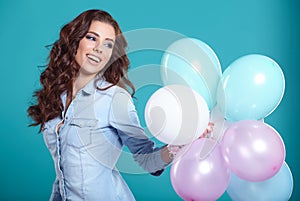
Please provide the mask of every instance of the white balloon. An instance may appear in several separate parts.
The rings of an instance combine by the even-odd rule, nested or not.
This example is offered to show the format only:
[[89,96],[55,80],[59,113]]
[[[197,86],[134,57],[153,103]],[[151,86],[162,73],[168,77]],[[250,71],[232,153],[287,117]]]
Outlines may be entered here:
[[181,85],[168,85],[161,88],[154,93],[147,102],[145,109],[145,120],[148,128],[152,135],[162,142],[169,144],[178,145],[189,144],[198,138],[204,132],[208,125],[209,121],[209,110],[206,102],[197,92],[189,87]]

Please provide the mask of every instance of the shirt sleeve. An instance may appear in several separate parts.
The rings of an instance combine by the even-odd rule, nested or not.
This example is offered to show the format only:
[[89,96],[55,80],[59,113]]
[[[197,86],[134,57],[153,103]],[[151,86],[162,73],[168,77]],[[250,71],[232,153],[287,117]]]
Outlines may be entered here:
[[125,90],[116,92],[112,98],[112,100],[109,115],[109,121],[110,125],[116,129],[121,140],[124,145],[127,146],[130,151],[133,155],[135,161],[145,170],[149,172],[153,175],[157,176],[161,174],[163,170],[168,164],[162,160],[160,151],[162,147],[158,148],[155,148],[153,140],[152,142],[145,133],[143,128],[140,125],[139,119],[134,105],[131,97]]

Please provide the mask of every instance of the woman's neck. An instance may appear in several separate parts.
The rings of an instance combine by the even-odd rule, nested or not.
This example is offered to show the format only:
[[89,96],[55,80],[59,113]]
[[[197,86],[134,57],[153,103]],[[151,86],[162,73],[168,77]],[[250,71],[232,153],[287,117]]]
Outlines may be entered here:
[[96,76],[84,76],[79,74],[79,75],[75,80],[73,84],[73,92],[72,96],[74,97],[78,92],[79,91],[88,83]]

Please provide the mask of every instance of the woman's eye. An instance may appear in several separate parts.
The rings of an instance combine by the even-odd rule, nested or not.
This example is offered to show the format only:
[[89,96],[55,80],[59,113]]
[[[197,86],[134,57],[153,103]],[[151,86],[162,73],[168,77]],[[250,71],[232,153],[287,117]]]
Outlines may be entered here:
[[94,41],[96,41],[96,37],[90,35],[86,35],[86,39]]
[[111,49],[113,48],[113,44],[108,42],[109,43],[104,43],[104,46],[109,47],[107,48]]

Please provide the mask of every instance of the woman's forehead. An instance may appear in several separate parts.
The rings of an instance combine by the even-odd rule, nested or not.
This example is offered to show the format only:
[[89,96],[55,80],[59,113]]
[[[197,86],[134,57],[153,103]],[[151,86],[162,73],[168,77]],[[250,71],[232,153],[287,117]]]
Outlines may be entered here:
[[99,21],[92,21],[92,22],[89,28],[89,32],[92,32],[101,37],[110,39],[114,41],[116,36],[116,34],[113,26],[107,23],[106,23]]

